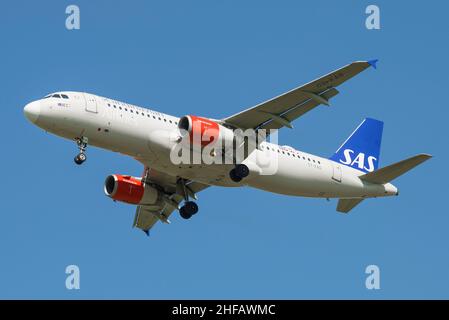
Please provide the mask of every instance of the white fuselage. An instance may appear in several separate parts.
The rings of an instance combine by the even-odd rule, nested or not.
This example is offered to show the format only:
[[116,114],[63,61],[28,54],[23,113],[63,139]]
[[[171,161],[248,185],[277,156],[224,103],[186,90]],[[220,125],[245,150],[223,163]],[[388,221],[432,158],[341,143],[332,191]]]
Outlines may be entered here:
[[90,94],[79,92],[60,92],[66,95],[68,99],[50,97],[34,101],[27,105],[25,114],[34,124],[47,131],[71,140],[84,136],[88,138],[88,144],[131,156],[147,166],[171,175],[201,182],[210,185],[233,187],[245,185],[275,193],[298,196],[329,198],[340,198],[379,197],[397,194],[397,189],[391,184],[380,185],[363,182],[359,177],[363,172],[333,161],[287,147],[265,142],[244,161],[251,168],[255,167],[251,160],[258,156],[276,158],[276,170],[268,175],[254,169],[251,175],[240,183],[233,182],[229,177],[229,171],[233,168],[234,164],[185,164],[175,165],[170,159],[170,153],[179,135],[178,122],[179,118],[144,108]]

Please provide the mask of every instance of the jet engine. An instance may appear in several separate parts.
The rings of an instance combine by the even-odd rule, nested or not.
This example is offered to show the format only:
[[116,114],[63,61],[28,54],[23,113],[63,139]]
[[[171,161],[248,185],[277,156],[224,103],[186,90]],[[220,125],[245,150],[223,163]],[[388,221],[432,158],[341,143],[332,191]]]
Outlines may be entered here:
[[107,177],[104,184],[104,191],[106,195],[115,200],[131,204],[140,205],[142,204],[147,205],[153,205],[159,203],[161,198],[157,189],[151,186],[144,184],[140,178],[133,177],[131,176],[114,174]]
[[228,144],[232,146],[234,139],[234,134],[233,130],[223,126],[216,122],[210,119],[195,116],[191,115],[187,115],[179,119],[178,128],[184,131],[184,134],[189,134],[190,139],[190,143],[203,147],[210,144],[212,145],[220,141],[223,146]]

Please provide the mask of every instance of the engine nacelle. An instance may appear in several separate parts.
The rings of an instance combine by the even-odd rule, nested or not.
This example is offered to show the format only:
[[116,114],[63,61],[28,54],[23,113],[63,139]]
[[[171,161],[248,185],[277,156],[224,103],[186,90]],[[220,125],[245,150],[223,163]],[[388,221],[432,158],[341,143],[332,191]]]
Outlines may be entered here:
[[189,134],[190,139],[190,143],[197,145],[201,145],[203,147],[210,144],[215,144],[219,141],[221,141],[222,145],[232,144],[234,140],[234,133],[232,129],[227,128],[212,120],[205,118],[195,116],[191,115],[187,115],[179,119],[178,128]]
[[159,191],[151,186],[143,184],[142,180],[139,178],[123,175],[113,174],[115,175],[110,175],[105,179],[104,190],[105,194],[114,200],[136,205],[144,204],[147,205],[152,205],[157,204],[160,200]]

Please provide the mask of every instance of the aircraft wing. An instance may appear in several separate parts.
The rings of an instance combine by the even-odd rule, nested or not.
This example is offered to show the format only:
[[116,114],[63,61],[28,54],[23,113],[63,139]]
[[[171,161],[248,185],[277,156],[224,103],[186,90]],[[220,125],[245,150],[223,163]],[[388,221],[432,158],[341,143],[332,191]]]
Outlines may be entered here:
[[251,108],[221,120],[224,122],[237,128],[246,129],[278,129],[285,126],[292,128],[291,122],[316,107],[321,104],[329,105],[329,100],[340,92],[335,88],[372,65],[375,69],[377,60],[363,61],[354,62],[330,73],[304,85],[287,92]]
[[[164,207],[150,205],[146,206],[142,205],[137,206],[133,226],[143,230],[148,235],[150,230],[158,221],[162,221],[164,223],[170,223],[168,218],[184,199],[182,195],[177,192],[177,185],[176,177],[171,176],[156,170],[146,167],[143,176],[145,183],[152,184],[168,195],[164,200]],[[209,187],[208,185],[193,181],[187,181],[186,186],[191,196],[195,198],[197,193]]]

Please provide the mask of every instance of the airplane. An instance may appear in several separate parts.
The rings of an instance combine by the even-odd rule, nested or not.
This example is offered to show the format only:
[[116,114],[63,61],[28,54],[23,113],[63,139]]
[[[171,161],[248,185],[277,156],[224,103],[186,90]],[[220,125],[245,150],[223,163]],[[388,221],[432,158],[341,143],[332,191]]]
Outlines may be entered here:
[[[217,119],[188,115],[179,118],[153,110],[84,92],[62,91],[50,94],[41,99],[30,102],[24,108],[24,115],[33,124],[48,132],[76,142],[79,151],[74,160],[78,166],[86,161],[86,149],[89,145],[128,155],[142,163],[144,168],[142,176],[138,177],[120,174],[110,174],[104,182],[104,193],[113,200],[137,206],[133,226],[142,230],[148,235],[150,230],[157,222],[170,223],[169,217],[176,209],[182,218],[189,219],[198,212],[197,194],[210,186],[235,187],[248,186],[274,193],[295,196],[338,199],[337,212],[347,213],[365,199],[399,195],[398,190],[391,181],[432,157],[427,154],[420,154],[382,168],[378,168],[383,126],[383,122],[370,118],[365,118],[330,158],[324,158],[268,141],[282,127],[292,128],[292,121],[320,105],[329,106],[329,100],[338,94],[337,87],[369,67],[376,68],[377,60],[353,62],[317,79],[243,111],[223,119]],[[240,131],[249,130],[255,133],[257,139],[242,139]],[[205,154],[216,161],[191,161],[192,157]],[[188,155],[188,161],[174,161],[173,155]],[[244,150],[237,156],[237,150]],[[259,132],[268,132],[265,136]]]

